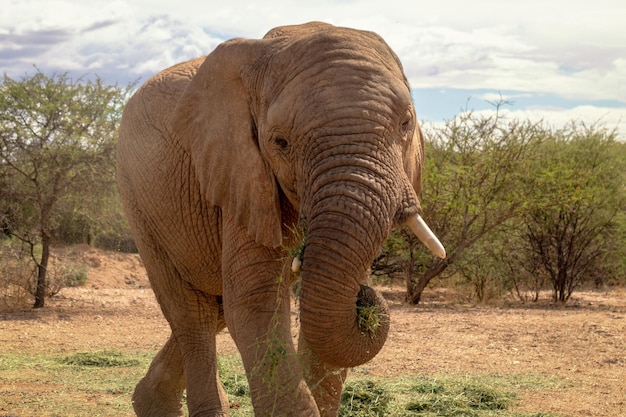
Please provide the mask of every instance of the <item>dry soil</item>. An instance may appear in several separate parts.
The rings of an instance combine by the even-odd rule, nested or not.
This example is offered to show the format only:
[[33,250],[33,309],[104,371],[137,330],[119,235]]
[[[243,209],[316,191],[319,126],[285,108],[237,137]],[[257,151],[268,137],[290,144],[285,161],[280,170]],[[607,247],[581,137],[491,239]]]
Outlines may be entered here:
[[[579,292],[565,305],[555,305],[546,301],[524,305],[512,301],[486,306],[463,303],[448,290],[428,290],[421,305],[411,306],[404,304],[402,288],[380,288],[391,305],[392,327],[386,345],[375,359],[361,367],[360,371],[379,376],[395,376],[415,374],[431,376],[456,375],[500,375],[515,378],[539,377],[557,382],[554,389],[523,390],[518,393],[519,410],[561,413],[565,416],[626,416],[626,293],[624,289]],[[37,310],[28,309],[0,313],[0,352],[40,352],[60,353],[102,349],[157,350],[169,336],[169,329],[152,294],[139,256],[102,251],[77,246],[68,254],[89,266],[87,286],[66,289],[50,300],[46,308]],[[227,330],[218,335],[218,348],[223,354],[236,352]]]

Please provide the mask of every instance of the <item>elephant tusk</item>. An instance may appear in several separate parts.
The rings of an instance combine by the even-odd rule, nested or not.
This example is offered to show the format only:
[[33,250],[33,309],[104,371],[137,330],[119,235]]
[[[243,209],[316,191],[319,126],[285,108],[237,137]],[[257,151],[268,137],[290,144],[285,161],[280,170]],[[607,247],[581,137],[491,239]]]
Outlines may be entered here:
[[444,247],[420,215],[416,214],[408,219],[406,223],[411,230],[427,248],[437,256],[443,260],[446,256],[446,252]]
[[299,273],[301,268],[302,262],[300,258],[296,256],[293,259],[291,267],[293,273]]

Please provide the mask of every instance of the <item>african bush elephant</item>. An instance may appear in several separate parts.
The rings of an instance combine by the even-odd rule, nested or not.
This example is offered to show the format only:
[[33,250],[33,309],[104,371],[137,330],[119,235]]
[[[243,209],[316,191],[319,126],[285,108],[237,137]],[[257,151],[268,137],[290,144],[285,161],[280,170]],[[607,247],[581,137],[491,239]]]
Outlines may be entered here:
[[[190,416],[228,416],[229,406],[217,372],[215,334],[227,326],[242,356],[256,416],[336,416],[345,369],[364,363],[376,355],[385,341],[390,321],[383,298],[365,284],[369,267],[393,225],[409,224],[432,252],[444,258],[445,250],[419,216],[423,144],[406,78],[396,56],[377,34],[318,23],[274,28],[261,40],[233,39],[222,44],[207,56],[173,66],[148,80],[128,102],[120,127],[118,149],[118,183],[124,205],[155,294],[172,333],[132,395],[137,416],[181,416],[183,392],[186,388]],[[290,287],[295,279],[287,249],[302,244],[301,230],[306,238],[303,253],[292,264],[300,276],[300,334],[296,352],[290,326]],[[372,327],[362,324],[357,311],[372,307],[379,319]]]

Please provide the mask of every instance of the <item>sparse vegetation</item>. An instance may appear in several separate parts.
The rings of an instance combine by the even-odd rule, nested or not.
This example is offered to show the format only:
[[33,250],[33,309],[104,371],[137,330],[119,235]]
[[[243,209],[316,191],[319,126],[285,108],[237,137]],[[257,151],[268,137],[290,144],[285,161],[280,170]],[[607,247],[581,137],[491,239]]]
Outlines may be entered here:
[[60,363],[68,365],[87,367],[98,367],[102,368],[111,367],[123,367],[134,366],[140,364],[139,360],[135,358],[130,358],[118,351],[97,351],[93,352],[80,352],[60,359]]
[[287,252],[291,262],[292,273],[299,274],[299,270],[302,263],[307,242],[307,235],[306,226],[294,226],[289,228],[292,234],[294,245],[290,247],[286,247],[282,248]]
[[[150,363],[152,352],[92,351],[63,356],[45,355],[3,354],[0,358],[0,379],[11,380],[14,386],[33,382],[53,389],[43,391],[39,397],[26,400],[16,391],[0,391],[0,410],[10,410],[18,415],[31,415],[37,409],[37,415],[47,416],[132,415],[130,399],[135,384]],[[554,385],[539,377],[520,382],[495,376],[486,376],[479,378],[487,382],[479,382],[477,378],[461,376],[432,377],[416,376],[396,378],[373,378],[357,374],[348,378],[341,399],[339,417],[380,417],[435,416],[515,417],[552,416],[548,413],[519,413],[514,411],[516,391],[522,389],[555,389]],[[234,356],[222,357],[219,362],[220,374],[231,405],[231,416],[236,417],[252,416],[250,392],[240,359]],[[96,412],[89,398],[98,397]]]
[[[434,259],[407,230],[394,230],[371,269],[380,283],[401,279],[406,287],[406,300],[416,305],[430,280],[454,276],[466,281],[466,296],[481,302],[511,294],[525,301],[536,301],[541,290],[552,289],[554,299],[565,303],[577,288],[587,285],[626,285],[626,257],[611,255],[626,252],[626,171],[619,168],[626,163],[626,144],[616,140],[618,133],[597,125],[588,126],[574,122],[562,129],[554,129],[546,124],[505,118],[498,108],[507,103],[495,103],[498,111],[488,117],[464,112],[440,127],[425,127],[427,143],[422,202],[425,218],[447,248],[448,256],[445,260]],[[25,299],[19,287],[34,295],[34,305],[42,307],[45,298],[64,286],[81,285],[87,276],[72,265],[69,280],[47,277],[51,245],[84,243],[121,251],[136,251],[114,184],[113,150],[121,111],[132,87],[107,86],[100,81],[72,80],[65,74],[46,75],[37,70],[35,74],[16,80],[4,75],[0,89],[0,186],[0,239],[19,239],[28,247],[16,253],[0,253],[0,289],[9,294],[2,299]],[[293,227],[294,247],[284,248],[297,265],[302,260],[306,242],[306,227]],[[19,265],[22,275],[34,275],[29,286],[15,286],[15,278],[5,276]]]
[[[617,133],[598,126],[571,125],[558,131],[540,123],[464,114],[433,130],[428,135],[423,201],[424,217],[448,249],[449,257],[443,261],[435,259],[404,229],[391,234],[372,271],[388,283],[400,278],[406,287],[407,301],[417,304],[430,281],[437,277],[466,300],[482,302],[512,294],[522,301],[537,301],[551,291],[553,300],[565,302],[582,286],[606,287],[626,284],[626,218],[626,144],[615,140]],[[49,77],[40,73],[16,81],[4,76],[0,99],[0,301],[3,307],[20,308],[29,301],[42,308],[44,299],[65,288],[81,286],[88,281],[88,267],[68,257],[52,255],[51,244],[86,243],[121,250],[135,250],[113,183],[113,151],[115,131],[128,90],[102,84],[77,82],[62,74]],[[97,349],[62,354],[0,352],[0,411],[18,415],[58,416],[131,415],[130,395],[137,381],[142,377],[154,353]],[[482,374],[419,376],[409,372],[402,377],[377,378],[362,371],[351,375],[342,397],[341,416],[462,416],[545,417],[554,415],[540,411],[529,414],[515,412],[519,398],[531,391],[561,392],[568,389],[557,377],[525,374],[505,377]],[[233,417],[251,415],[250,391],[240,362],[236,356],[220,357],[221,378],[230,397]],[[374,333],[382,323],[379,308],[359,304],[357,308],[358,325],[365,331]],[[285,248],[290,257],[302,259],[306,244],[306,228],[293,228],[295,247]],[[583,322],[582,327],[590,337],[614,337],[624,329],[606,332],[594,323]],[[287,354],[283,346],[277,345],[269,351],[262,366],[274,366]],[[623,358],[618,354],[600,359],[605,370],[623,366]],[[580,327],[558,337],[567,349],[567,336],[582,331]],[[617,308],[614,319],[622,318],[622,311]],[[89,346],[99,346],[95,337]],[[613,307],[601,306],[610,314]]]
[[460,277],[468,283],[465,296],[481,302],[511,294],[525,301],[536,301],[541,290],[552,289],[554,301],[566,302],[574,290],[586,285],[600,286],[626,282],[626,266],[620,253],[626,252],[626,171],[618,168],[626,163],[626,144],[615,140],[617,133],[598,125],[588,126],[574,122],[562,129],[554,129],[546,125],[507,119],[498,114],[486,117],[469,113],[453,118],[442,128],[432,128],[428,134],[424,188],[421,198],[424,210],[423,216],[446,247],[449,256],[443,260],[433,257],[414,236],[403,229],[393,231],[371,269],[378,280],[386,281],[403,280],[407,289],[407,301],[416,304],[420,301],[422,292],[433,278]]
[[[50,249],[60,225],[70,217],[75,220],[74,224],[88,225],[94,213],[103,213],[103,201],[115,200],[114,151],[117,125],[131,86],[124,88],[106,85],[99,79],[93,81],[73,80],[66,74],[48,76],[38,71],[34,75],[15,80],[5,74],[0,85],[0,187],[3,191],[0,203],[0,228],[2,235],[18,239],[29,247],[29,259],[37,270],[33,292],[35,308],[43,307],[50,292],[48,275],[49,269]],[[71,234],[67,227],[64,234]],[[40,253],[34,254],[36,246]]]
[[389,415],[388,408],[392,398],[385,388],[370,380],[354,380],[346,383],[342,392],[340,409],[338,414],[342,417],[383,417]]
[[[473,307],[456,303],[456,293],[445,291],[445,299],[433,298],[441,292],[429,289],[425,295],[426,308],[411,307],[402,302],[402,291],[396,288],[380,288],[388,298],[393,332],[381,353],[372,361],[351,371],[347,382],[342,409],[365,416],[368,410],[392,417],[422,416],[539,417],[589,416],[588,410],[597,410],[596,417],[624,411],[620,400],[623,360],[618,339],[623,330],[620,319],[624,312],[623,290],[606,293],[585,291],[575,297],[571,305],[547,306],[546,302],[530,307]],[[153,295],[146,287],[147,277],[141,277],[141,286],[124,282],[119,272],[141,267],[140,263],[129,263],[136,255],[119,254],[86,248],[66,251],[66,256],[73,261],[82,260],[94,267],[89,287],[65,289],[63,295],[50,298],[48,308],[0,314],[2,342],[0,346],[0,411],[19,416],[51,416],[132,415],[130,401],[135,384],[143,377],[156,350],[170,334],[166,321],[161,317]],[[220,375],[229,397],[232,417],[252,416],[249,388],[241,361],[227,332],[222,332],[218,337]],[[503,409],[482,409],[486,403],[495,408],[501,399]],[[278,359],[282,352],[274,349],[268,360]],[[431,411],[409,411],[420,407]],[[589,351],[595,352],[592,361],[588,356]]]
[[[37,286],[37,270],[31,259],[31,249],[36,257],[41,253],[41,246],[32,247],[16,239],[0,239],[0,299],[3,306],[10,309],[21,308],[34,297]],[[47,269],[47,281],[45,297],[50,297],[59,293],[63,288],[84,286],[88,279],[88,270],[86,265],[79,263],[64,255],[63,251],[58,251],[54,254],[51,254]]]

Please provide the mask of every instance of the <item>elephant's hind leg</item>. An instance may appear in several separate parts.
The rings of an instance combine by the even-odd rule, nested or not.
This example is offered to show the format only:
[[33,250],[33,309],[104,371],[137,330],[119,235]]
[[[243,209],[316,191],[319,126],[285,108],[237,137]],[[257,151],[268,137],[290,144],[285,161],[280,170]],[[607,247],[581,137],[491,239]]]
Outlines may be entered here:
[[219,379],[217,368],[216,341],[216,333],[225,326],[219,297],[203,293],[181,278],[179,272],[164,254],[158,250],[158,246],[138,243],[140,251],[155,294],[162,311],[172,330],[170,338],[153,361],[147,374],[137,386],[133,397],[135,412],[139,417],[166,416],[182,416],[181,400],[184,388],[187,392],[187,406],[191,417],[227,416],[229,410],[227,398]]
[[179,349],[174,340],[171,336],[153,360],[146,375],[137,385],[133,397],[133,406],[138,416],[182,417],[184,414],[182,408],[182,399],[184,388],[184,382],[182,361]]
[[224,321],[220,314],[221,307],[217,296],[206,295],[199,291],[192,288],[190,284],[182,282],[186,295],[185,299],[179,300],[180,304],[190,303],[185,315],[176,318],[170,322],[175,336],[183,356],[183,365],[187,395],[187,404],[190,417],[207,417],[228,416],[229,406],[226,394],[220,381],[217,366],[216,339],[216,333],[224,327]]

